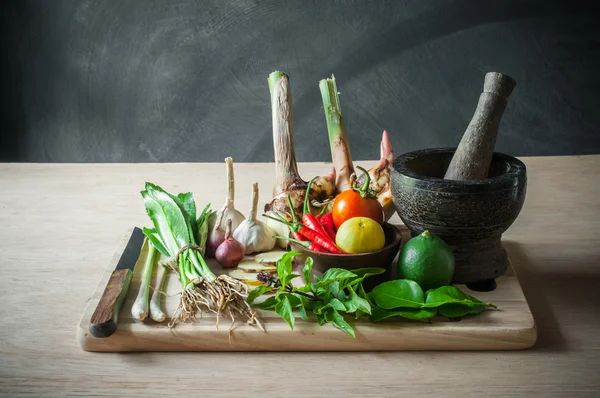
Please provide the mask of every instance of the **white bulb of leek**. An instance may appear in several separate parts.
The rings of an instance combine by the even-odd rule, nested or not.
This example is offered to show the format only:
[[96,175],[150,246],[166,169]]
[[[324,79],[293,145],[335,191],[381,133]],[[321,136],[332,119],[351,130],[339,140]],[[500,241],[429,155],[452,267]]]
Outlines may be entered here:
[[234,239],[238,241],[244,246],[246,255],[258,252],[262,252],[271,250],[275,247],[276,239],[273,237],[275,234],[268,225],[256,218],[258,199],[258,183],[253,183],[252,206],[251,210],[247,219],[242,222],[234,232],[233,235]]
[[157,281],[156,286],[151,298],[149,308],[149,315],[152,320],[156,322],[162,322],[166,319],[166,315],[163,311],[161,306],[161,302],[162,292],[164,292],[164,288],[165,282],[170,271],[164,266],[159,266],[159,268],[157,271]]
[[149,248],[143,270],[141,282],[137,297],[131,309],[132,316],[137,320],[142,321],[148,316],[148,311],[150,286],[150,282],[154,266],[154,259],[156,252],[154,245],[148,241]]

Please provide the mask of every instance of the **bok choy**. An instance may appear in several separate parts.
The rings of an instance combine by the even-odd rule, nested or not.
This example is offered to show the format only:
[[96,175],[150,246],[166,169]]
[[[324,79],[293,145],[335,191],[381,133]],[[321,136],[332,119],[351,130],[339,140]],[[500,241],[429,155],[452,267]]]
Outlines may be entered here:
[[216,276],[208,266],[203,256],[208,229],[203,226],[207,223],[208,205],[199,218],[196,218],[196,206],[191,193],[180,194],[175,197],[156,185],[146,182],[145,189],[141,192],[147,213],[153,223],[154,229],[144,228],[144,232],[157,250],[170,258],[169,265],[178,274],[182,289],[180,302],[169,324],[170,328],[179,323],[195,319],[197,313],[205,310],[217,314],[217,326],[222,313],[230,315],[232,319],[240,315],[250,324],[260,325],[249,305],[245,300],[248,294],[246,285],[226,275]]

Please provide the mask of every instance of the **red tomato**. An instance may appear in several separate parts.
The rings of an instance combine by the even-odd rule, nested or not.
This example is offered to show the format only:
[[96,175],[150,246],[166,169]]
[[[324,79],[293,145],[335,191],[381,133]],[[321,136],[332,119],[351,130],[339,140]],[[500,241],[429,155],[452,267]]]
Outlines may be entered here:
[[376,221],[380,224],[384,224],[384,219],[383,208],[376,198],[366,197],[361,196],[360,192],[350,189],[339,194],[334,201],[332,212],[333,219],[336,230],[340,227],[342,223],[351,218],[358,217],[367,217]]

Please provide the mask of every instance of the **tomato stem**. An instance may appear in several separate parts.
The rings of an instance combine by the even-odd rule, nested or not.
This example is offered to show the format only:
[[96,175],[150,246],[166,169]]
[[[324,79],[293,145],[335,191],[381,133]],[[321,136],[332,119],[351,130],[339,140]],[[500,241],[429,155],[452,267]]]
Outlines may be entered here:
[[361,197],[364,198],[374,198],[375,196],[369,189],[371,178],[369,174],[365,169],[360,166],[355,167],[365,174],[365,182],[362,188],[358,188],[358,187],[355,181],[352,188],[359,193],[360,193]]

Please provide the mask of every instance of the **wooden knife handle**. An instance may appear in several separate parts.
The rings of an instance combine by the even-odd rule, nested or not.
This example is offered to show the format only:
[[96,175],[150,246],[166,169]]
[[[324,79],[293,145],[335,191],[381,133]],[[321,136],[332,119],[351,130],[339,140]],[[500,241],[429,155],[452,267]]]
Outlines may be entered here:
[[132,271],[128,269],[120,269],[114,271],[111,275],[106,287],[94,312],[91,318],[89,330],[94,337],[103,338],[108,337],[116,331],[119,312],[128,289],[132,276]]

